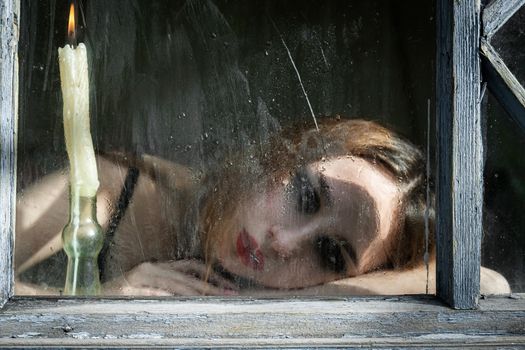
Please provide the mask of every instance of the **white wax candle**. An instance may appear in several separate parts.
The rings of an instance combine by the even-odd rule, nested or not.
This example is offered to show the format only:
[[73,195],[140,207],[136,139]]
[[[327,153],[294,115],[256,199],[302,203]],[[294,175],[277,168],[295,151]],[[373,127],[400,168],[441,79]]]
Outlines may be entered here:
[[70,183],[72,192],[81,196],[90,197],[95,196],[99,185],[95,156],[90,131],[89,102],[89,88],[87,54],[85,45],[81,42],[75,49],[68,45],[63,48],[58,48],[61,85],[63,98],[63,115],[66,147],[70,163]]

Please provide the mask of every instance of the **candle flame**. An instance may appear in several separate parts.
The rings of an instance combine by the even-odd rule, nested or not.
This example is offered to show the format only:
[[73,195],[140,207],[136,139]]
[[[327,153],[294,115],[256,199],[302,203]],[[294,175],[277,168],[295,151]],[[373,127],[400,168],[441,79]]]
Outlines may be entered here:
[[68,39],[73,42],[74,42],[75,38],[75,10],[74,5],[75,4],[71,3],[70,8],[68,23]]

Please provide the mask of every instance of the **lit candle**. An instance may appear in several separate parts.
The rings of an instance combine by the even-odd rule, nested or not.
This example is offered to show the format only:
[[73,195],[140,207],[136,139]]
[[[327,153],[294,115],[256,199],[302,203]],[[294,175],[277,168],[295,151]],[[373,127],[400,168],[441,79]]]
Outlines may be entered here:
[[75,14],[74,5],[71,3],[68,25],[68,33],[69,43],[62,48],[58,48],[61,86],[63,98],[63,115],[66,147],[70,163],[70,184],[72,193],[85,197],[92,197],[96,195],[99,184],[94,151],[90,130],[89,103],[89,88],[87,54],[85,45],[81,43],[74,47],[75,37]]
[[85,44],[81,43],[75,47],[75,8],[71,3],[68,25],[68,38],[69,44],[58,50],[61,84],[63,99],[63,115],[66,147],[70,163],[70,218],[62,232],[62,239],[64,250],[68,257],[65,286],[63,291],[67,295],[98,295],[101,290],[97,258],[103,244],[103,234],[96,217],[96,195],[99,185],[95,156],[90,131],[89,108],[89,89],[87,55]]

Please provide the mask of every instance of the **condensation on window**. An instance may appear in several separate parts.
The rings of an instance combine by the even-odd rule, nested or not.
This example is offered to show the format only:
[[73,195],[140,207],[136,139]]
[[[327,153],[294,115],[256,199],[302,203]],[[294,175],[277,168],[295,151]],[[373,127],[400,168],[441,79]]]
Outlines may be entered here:
[[[101,185],[98,194],[98,219],[106,234],[105,250],[98,260],[105,295],[275,295],[298,294],[329,295],[434,293],[434,228],[433,193],[434,135],[435,3],[418,1],[205,1],[83,1],[78,2],[78,41],[86,44],[89,62],[91,127]],[[18,295],[60,293],[64,285],[66,258],[59,235],[68,219],[68,164],[63,135],[62,102],[57,49],[66,43],[67,1],[25,2],[21,2],[20,63],[20,106],[17,185],[16,286]]]
[[[484,235],[482,245],[482,265],[500,272],[505,276],[512,292],[523,292],[525,288],[525,222],[521,213],[521,209],[525,203],[525,169],[521,151],[525,145],[525,131],[514,122],[491,93],[487,93],[482,104],[482,111],[485,131],[484,214]],[[525,43],[525,7],[521,7],[494,35],[491,43],[506,65],[521,84],[525,84],[525,55],[521,49]]]
[[491,41],[492,44],[498,53],[502,58],[509,69],[522,85],[525,85],[525,67],[523,63],[525,62],[525,54],[522,49],[525,45],[525,7],[521,7],[494,35]]
[[482,110],[486,121],[485,146],[485,169],[484,180],[485,184],[484,203],[484,235],[482,245],[482,265],[500,272],[506,277],[512,291],[521,292],[525,290],[525,219],[522,214],[522,209],[525,204],[525,167],[522,150],[525,146],[524,131],[513,122],[491,93],[485,97]]

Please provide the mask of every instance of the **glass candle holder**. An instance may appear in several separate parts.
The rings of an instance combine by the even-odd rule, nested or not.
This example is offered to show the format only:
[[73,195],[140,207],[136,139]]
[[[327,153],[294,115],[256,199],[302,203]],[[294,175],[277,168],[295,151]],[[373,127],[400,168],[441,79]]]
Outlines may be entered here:
[[64,249],[68,257],[67,270],[64,293],[67,295],[98,295],[101,291],[98,262],[97,261],[99,253],[103,245],[103,235],[101,227],[97,222],[96,213],[96,196],[90,197],[82,197],[70,190],[70,216],[69,221],[62,231],[62,237]]

